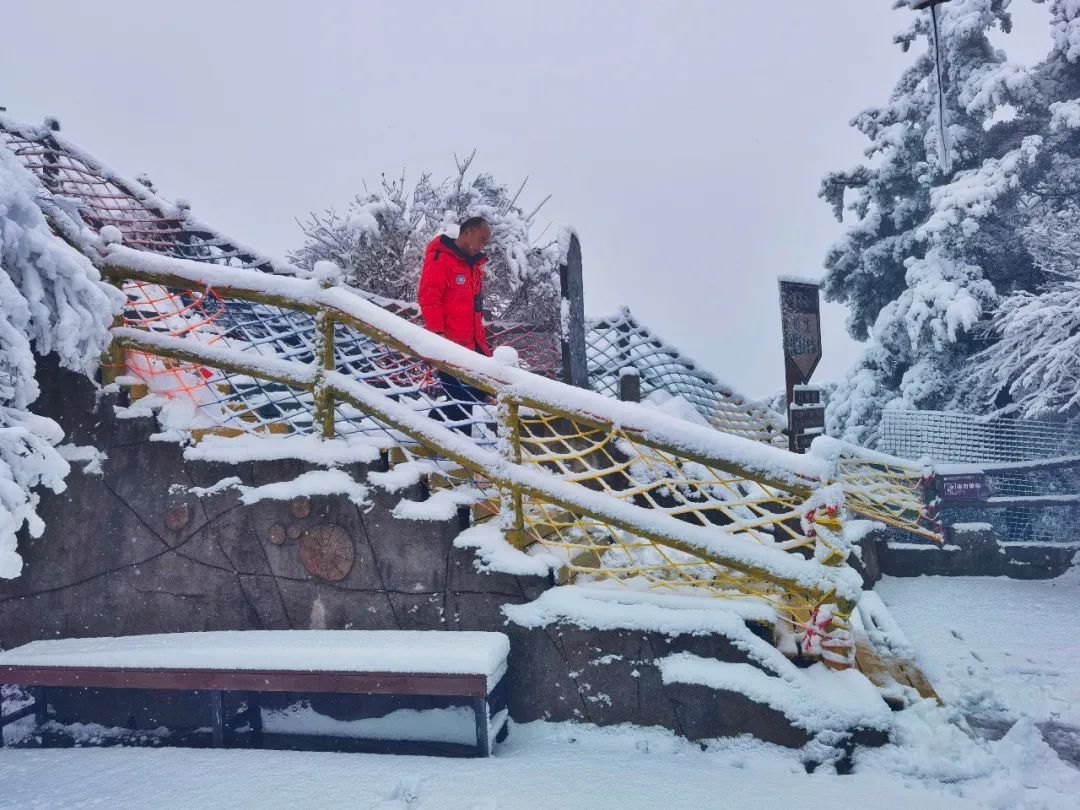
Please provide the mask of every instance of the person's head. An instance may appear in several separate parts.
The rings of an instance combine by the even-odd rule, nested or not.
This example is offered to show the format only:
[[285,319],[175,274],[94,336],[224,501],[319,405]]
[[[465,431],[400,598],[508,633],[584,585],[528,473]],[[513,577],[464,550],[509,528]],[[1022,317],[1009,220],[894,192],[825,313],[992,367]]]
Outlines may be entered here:
[[490,225],[483,217],[476,216],[465,219],[459,226],[459,235],[456,240],[457,244],[463,252],[469,255],[474,255],[482,252],[489,242],[492,236],[492,230]]

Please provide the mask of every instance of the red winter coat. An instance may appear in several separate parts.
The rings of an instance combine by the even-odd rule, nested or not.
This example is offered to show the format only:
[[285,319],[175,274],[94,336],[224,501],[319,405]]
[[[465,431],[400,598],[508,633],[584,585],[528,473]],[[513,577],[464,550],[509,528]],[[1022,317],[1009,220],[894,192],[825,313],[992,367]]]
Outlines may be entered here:
[[461,251],[454,240],[444,235],[435,238],[427,247],[418,290],[418,301],[426,328],[468,348],[490,356],[483,320],[482,305],[483,267],[488,259],[483,253],[469,258]]

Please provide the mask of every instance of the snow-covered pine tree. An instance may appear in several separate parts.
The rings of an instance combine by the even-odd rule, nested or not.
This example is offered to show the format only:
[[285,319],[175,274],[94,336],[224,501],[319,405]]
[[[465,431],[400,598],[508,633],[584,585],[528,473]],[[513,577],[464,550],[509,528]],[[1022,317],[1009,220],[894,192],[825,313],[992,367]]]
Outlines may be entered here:
[[[995,305],[1000,294],[1037,285],[1041,275],[1015,233],[1014,217],[1022,179],[1043,157],[1038,122],[1027,110],[1037,94],[1030,72],[993,47],[987,35],[991,29],[1011,30],[1010,0],[953,0],[938,7],[938,36],[949,160],[942,160],[933,27],[928,13],[914,14],[896,41],[906,50],[918,44],[920,53],[900,78],[887,104],[861,112],[852,123],[871,140],[865,163],[849,171],[830,174],[824,179],[821,192],[840,220],[848,212],[855,221],[826,256],[825,296],[850,305],[849,332],[868,344],[863,357],[832,398],[828,412],[828,431],[867,445],[878,439],[881,412],[888,407],[943,407],[957,402],[962,367],[981,346],[972,328]],[[911,15],[906,0],[893,0],[893,5]]]
[[36,537],[44,528],[36,512],[38,497],[33,488],[43,486],[62,492],[69,467],[56,448],[64,433],[52,420],[30,413],[29,408],[38,395],[34,354],[54,353],[65,368],[92,375],[107,344],[112,317],[122,307],[123,295],[103,282],[89,261],[51,233],[35,199],[36,183],[8,149],[0,146],[0,578],[18,577],[23,564],[16,548],[17,535],[24,527]]
[[439,233],[456,234],[456,223],[469,216],[482,215],[494,226],[485,286],[485,306],[494,319],[519,320],[554,327],[560,314],[557,269],[559,248],[554,239],[542,244],[543,233],[533,234],[534,219],[543,202],[528,213],[517,204],[524,184],[514,193],[485,173],[467,180],[476,152],[463,161],[455,158],[457,175],[437,183],[427,172],[409,189],[405,176],[391,180],[384,175],[379,188],[357,195],[343,214],[331,208],[300,223],[306,238],[304,245],[288,257],[301,267],[311,268],[317,260],[331,260],[344,268],[346,282],[372,293],[398,300],[414,300],[426,244]]
[[972,395],[967,400],[974,409],[1031,417],[1080,416],[1080,256],[1080,0],[1050,0],[1049,5],[1052,48],[1046,59],[1032,69],[1032,90],[1023,113],[1039,127],[1040,149],[1032,170],[1024,173],[1014,214],[1015,236],[1035,270],[1036,284],[1012,291],[1003,297],[988,330],[990,345],[976,357],[965,379]]

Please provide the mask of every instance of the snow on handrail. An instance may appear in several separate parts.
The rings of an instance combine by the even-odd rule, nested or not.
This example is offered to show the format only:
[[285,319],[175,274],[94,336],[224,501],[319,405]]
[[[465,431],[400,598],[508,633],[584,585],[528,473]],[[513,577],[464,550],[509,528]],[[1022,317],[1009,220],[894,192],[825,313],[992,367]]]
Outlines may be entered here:
[[323,308],[334,310],[338,319],[353,321],[353,325],[377,338],[425,360],[494,393],[514,396],[527,406],[553,409],[635,432],[645,440],[704,463],[722,467],[805,495],[833,477],[828,464],[813,456],[800,456],[759,442],[693,424],[648,407],[617,401],[598,393],[573,387],[484,357],[386,311],[347,288],[322,289],[314,280],[277,276],[234,267],[223,267],[148,253],[115,244],[104,248],[104,271],[115,278],[126,276],[163,285],[197,289],[211,287],[223,298],[235,296],[293,308],[313,314]]
[[313,314],[324,308],[334,311],[336,320],[347,322],[370,337],[444,369],[492,393],[511,396],[527,406],[631,433],[640,441],[688,460],[735,473],[804,497],[831,482],[841,483],[851,512],[941,542],[941,528],[928,513],[921,487],[924,471],[909,462],[827,437],[818,438],[809,455],[799,455],[752,440],[694,424],[652,408],[620,401],[518,369],[472,352],[397,316],[347,288],[323,289],[314,281],[149,254],[116,244],[106,247],[103,258],[104,271],[115,278],[128,276],[182,288],[213,288],[222,296],[267,302]]

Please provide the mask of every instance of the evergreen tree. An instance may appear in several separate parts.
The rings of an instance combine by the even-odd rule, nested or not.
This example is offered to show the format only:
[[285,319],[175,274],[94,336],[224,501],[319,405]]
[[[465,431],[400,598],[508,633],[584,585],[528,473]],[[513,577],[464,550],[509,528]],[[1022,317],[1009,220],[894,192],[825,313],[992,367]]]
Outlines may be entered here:
[[989,346],[977,355],[965,379],[970,395],[966,401],[973,409],[1027,417],[1076,416],[1080,413],[1080,364],[1077,353],[1080,328],[1080,133],[1080,0],[1052,0],[1049,4],[1052,48],[1046,59],[1032,70],[1032,88],[1024,113],[1030,119],[1029,128],[1037,125],[1041,145],[1032,169],[1023,174],[1013,213],[1016,240],[1030,261],[1035,283],[1004,295],[987,331]]
[[[1000,296],[1035,287],[1045,276],[1017,232],[1017,214],[1024,204],[1023,189],[1042,173],[1050,158],[1042,149],[1047,107],[1035,73],[1011,62],[988,41],[989,30],[1010,31],[1009,0],[953,0],[938,7],[936,36],[929,13],[915,14],[896,41],[906,50],[917,44],[920,52],[898,82],[887,104],[861,112],[852,123],[871,140],[864,165],[825,177],[821,192],[840,219],[850,214],[853,224],[826,256],[825,296],[849,304],[848,331],[869,343],[860,361],[832,398],[828,413],[828,431],[867,445],[878,438],[881,411],[888,407],[940,408],[961,405],[967,395],[962,374],[970,358],[986,344],[976,327],[995,308]],[[935,41],[940,64],[942,99],[939,94]],[[908,3],[898,0],[893,5],[907,12]],[[938,125],[944,117],[945,137]]]
[[54,353],[63,367],[91,375],[109,341],[108,331],[113,315],[120,310],[124,296],[101,281],[98,273],[87,259],[52,234],[37,202],[38,185],[9,150],[0,145],[0,579],[19,576],[23,564],[16,550],[16,536],[24,528],[37,537],[45,528],[36,511],[39,496],[32,490],[42,485],[61,492],[70,467],[55,447],[65,435],[57,423],[28,411],[38,394],[35,355]]

